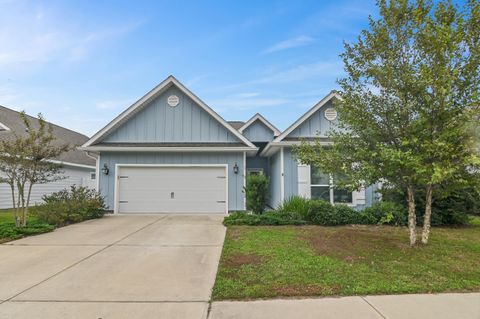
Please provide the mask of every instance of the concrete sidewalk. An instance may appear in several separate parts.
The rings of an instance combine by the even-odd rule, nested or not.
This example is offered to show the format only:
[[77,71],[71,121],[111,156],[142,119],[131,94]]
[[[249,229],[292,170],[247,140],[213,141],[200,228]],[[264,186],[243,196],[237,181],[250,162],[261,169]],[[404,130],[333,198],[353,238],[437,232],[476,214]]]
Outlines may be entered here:
[[480,293],[451,293],[445,294],[392,295],[382,296],[349,297],[312,299],[284,299],[238,302],[227,301],[223,302],[213,302],[208,319],[247,319],[251,318],[274,319],[300,318],[305,319],[335,319],[376,319],[380,318],[393,319],[401,319],[405,318],[412,319],[480,319]]

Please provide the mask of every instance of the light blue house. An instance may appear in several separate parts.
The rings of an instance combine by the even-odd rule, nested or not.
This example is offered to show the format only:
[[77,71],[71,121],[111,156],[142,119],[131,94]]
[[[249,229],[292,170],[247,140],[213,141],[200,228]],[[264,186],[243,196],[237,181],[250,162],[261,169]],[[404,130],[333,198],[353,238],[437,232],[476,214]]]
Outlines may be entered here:
[[374,200],[373,189],[362,189],[351,193],[331,187],[336,177],[323,174],[315,168],[299,164],[290,149],[301,140],[318,136],[323,137],[338,119],[331,100],[339,97],[333,91],[282,133],[259,113],[246,122],[227,122],[175,78],[170,76],[118,116],[83,145],[81,149],[97,155],[98,188],[104,197],[109,208],[116,213],[222,213],[245,209],[245,196],[243,191],[247,174],[266,174],[270,179],[270,206],[275,207],[288,197],[298,195],[310,198],[320,198],[336,203],[343,203],[356,207],[368,205]]

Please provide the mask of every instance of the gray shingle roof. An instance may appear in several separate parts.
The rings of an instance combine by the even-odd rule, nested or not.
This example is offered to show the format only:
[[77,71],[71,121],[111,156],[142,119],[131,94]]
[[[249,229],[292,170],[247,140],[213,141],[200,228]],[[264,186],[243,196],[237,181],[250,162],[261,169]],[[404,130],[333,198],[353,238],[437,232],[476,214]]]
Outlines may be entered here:
[[[9,130],[0,130],[0,140],[9,140],[14,138],[14,133],[18,135],[26,135],[25,126],[20,116],[20,113],[11,109],[1,106],[0,107],[0,123],[9,128]],[[76,146],[80,146],[86,142],[89,138],[86,136],[77,132],[76,132],[51,123],[53,129],[53,133],[56,138],[56,144],[61,145],[67,144],[72,147]],[[62,154],[57,160],[77,164],[95,166],[95,160],[87,156],[84,151],[74,149]],[[27,115],[33,128],[39,128],[38,118]]]
[[245,123],[246,122],[240,121],[227,121],[234,129],[239,130]]

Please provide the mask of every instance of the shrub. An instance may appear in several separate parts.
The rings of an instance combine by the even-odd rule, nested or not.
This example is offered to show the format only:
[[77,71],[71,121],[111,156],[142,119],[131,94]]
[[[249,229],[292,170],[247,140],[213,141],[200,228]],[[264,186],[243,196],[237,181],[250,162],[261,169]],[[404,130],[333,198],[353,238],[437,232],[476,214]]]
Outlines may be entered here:
[[364,208],[360,213],[360,224],[383,224],[399,226],[403,226],[407,224],[407,212],[404,207],[398,204],[393,202],[382,201],[374,203],[371,207]]
[[28,235],[32,235],[39,234],[52,231],[54,228],[54,226],[48,224],[37,222],[27,221],[27,225],[24,227],[16,227],[14,222],[4,223],[0,223],[0,242],[6,239],[13,240],[21,238]]
[[269,189],[269,178],[262,174],[252,174],[247,176],[245,191],[246,197],[246,201],[247,209],[252,210],[254,213],[259,214],[263,213],[268,199]]
[[[468,215],[480,214],[480,188],[472,186],[463,187],[458,189],[448,184],[435,191],[433,195],[431,226],[442,226],[453,225],[458,226],[468,224],[469,219]],[[403,191],[396,188],[382,190],[383,197],[389,201],[393,202],[403,207],[406,212],[407,207],[405,199],[406,195]],[[425,206],[425,193],[424,188],[420,187],[416,190],[415,199],[416,203],[417,225],[423,226],[423,218]]]
[[78,222],[89,219],[98,218],[104,216],[105,206],[103,198],[97,191],[84,187],[71,186],[70,190],[63,190],[43,197],[45,203],[35,207],[32,213],[36,216],[39,221],[58,226],[62,226]]
[[265,226],[270,225],[274,226],[283,225],[303,225],[307,223],[303,220],[299,220],[291,219],[288,214],[284,214],[280,212],[270,211],[272,212],[267,212],[261,215],[245,213],[246,212],[236,212],[232,213],[224,219],[223,223],[227,226],[232,225],[242,225],[257,226],[261,225]]
[[310,203],[313,201],[300,196],[292,196],[287,199],[281,204],[277,210],[279,212],[286,213],[290,213],[293,219],[303,219],[303,220],[307,219],[308,209],[309,211]]
[[332,217],[334,213],[334,206],[329,203],[329,202],[318,200],[311,202],[307,214],[307,221],[313,223],[313,224],[326,225]]
[[342,204],[338,204],[334,206],[335,210],[335,215],[334,213],[335,219],[329,223],[332,225],[340,225],[355,224],[359,224],[362,222],[359,218],[359,212],[352,208],[346,205]]

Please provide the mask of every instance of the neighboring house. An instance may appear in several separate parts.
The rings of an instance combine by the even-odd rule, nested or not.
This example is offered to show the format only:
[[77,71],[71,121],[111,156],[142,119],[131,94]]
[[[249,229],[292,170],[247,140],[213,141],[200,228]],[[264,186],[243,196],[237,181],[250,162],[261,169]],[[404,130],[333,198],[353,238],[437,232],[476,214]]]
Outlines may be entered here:
[[373,202],[373,188],[352,193],[330,189],[332,179],[313,168],[298,164],[291,151],[291,146],[299,142],[301,138],[314,138],[318,130],[322,138],[337,119],[331,102],[337,93],[331,93],[282,133],[259,113],[246,122],[227,122],[176,79],[170,76],[118,116],[83,145],[81,149],[98,155],[97,170],[100,192],[105,197],[107,206],[116,213],[222,213],[245,209],[245,195],[243,191],[247,174],[265,174],[270,177],[271,207],[276,207],[282,200],[294,195],[323,199],[345,203],[355,207],[362,207]]
[[[89,156],[84,152],[73,148],[54,161],[62,164],[63,179],[45,184],[35,184],[32,190],[31,200],[31,204],[40,203],[43,195],[68,188],[72,185],[84,186],[96,188],[95,159]],[[0,106],[0,140],[5,140],[14,139],[16,135],[27,135],[25,126],[19,112]],[[73,147],[80,146],[88,140],[87,136],[81,134],[59,126],[51,124],[56,139],[55,143],[62,144],[67,144]],[[12,208],[12,202],[10,186],[4,183],[0,183],[0,208]],[[29,116],[28,117],[33,128],[38,128],[39,124],[37,118]]]

